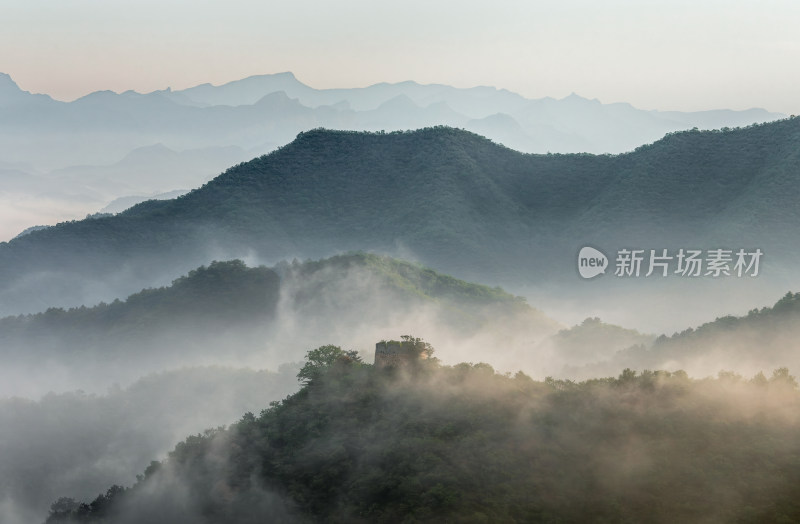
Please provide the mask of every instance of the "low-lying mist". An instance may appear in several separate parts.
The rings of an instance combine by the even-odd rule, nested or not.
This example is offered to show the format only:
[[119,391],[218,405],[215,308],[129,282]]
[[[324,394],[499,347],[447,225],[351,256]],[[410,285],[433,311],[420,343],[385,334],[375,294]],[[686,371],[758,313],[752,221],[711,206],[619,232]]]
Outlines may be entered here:
[[[18,523],[42,520],[50,503],[62,492],[86,499],[109,484],[131,484],[134,474],[189,434],[232,422],[247,410],[256,412],[297,388],[296,365],[309,349],[326,342],[346,344],[371,360],[376,341],[401,333],[429,332],[442,349],[440,356],[454,362],[463,359],[504,361],[511,370],[532,346],[561,327],[522,301],[504,292],[462,282],[406,263],[369,255],[352,255],[315,263],[280,264],[274,268],[249,268],[240,262],[219,262],[193,271],[164,288],[146,290],[123,300],[92,307],[49,310],[41,314],[0,319],[0,350],[3,360],[0,381],[0,413],[3,445],[0,478],[3,522]],[[282,370],[278,374],[254,370]]]
[[88,394],[81,391],[48,394],[36,401],[17,397],[0,399],[0,520],[5,524],[25,524],[44,521],[50,504],[64,492],[84,498],[91,498],[111,484],[128,484],[135,481],[135,473],[143,470],[150,462],[164,457],[177,441],[210,428],[235,422],[245,411],[258,411],[271,401],[279,399],[297,389],[296,367],[287,366],[276,372],[218,367],[195,367],[149,375],[126,387],[113,387],[103,394]]
[[[577,386],[571,381],[618,375],[625,367],[637,371],[651,407],[661,402],[649,386],[671,398],[684,386],[692,391],[686,402],[705,402],[705,410],[729,409],[720,391],[735,399],[753,394],[767,405],[753,404],[752,417],[762,407],[769,415],[793,417],[791,391],[786,410],[780,410],[776,387],[783,375],[767,378],[778,368],[800,369],[796,348],[800,327],[800,298],[789,293],[772,307],[755,310],[742,317],[728,317],[666,338],[590,318],[569,329],[522,300],[501,290],[464,282],[416,265],[376,255],[356,253],[323,260],[250,267],[239,261],[217,262],[196,269],[166,285],[98,306],[47,310],[42,313],[0,319],[0,399],[0,444],[0,517],[13,524],[43,520],[49,504],[62,494],[87,501],[112,485],[132,485],[135,475],[188,435],[235,421],[246,411],[257,412],[298,388],[294,375],[307,350],[329,343],[357,351],[366,362],[371,362],[376,342],[402,334],[423,335],[435,348],[440,363],[456,367],[414,387],[433,397],[445,395],[456,369],[469,370],[456,364],[487,362],[500,373],[521,371],[539,382],[532,391],[554,391],[536,398],[535,405],[548,404],[568,390],[581,409],[610,410],[609,406],[589,404],[581,395],[588,392],[640,411],[639,400],[622,396],[606,379]],[[622,461],[652,465],[657,446],[677,446],[672,433],[639,449],[642,434],[616,436],[630,448],[623,457],[601,450]],[[271,487],[255,483],[247,495],[252,504],[264,502],[264,515],[297,515],[294,503]],[[185,489],[185,471],[160,478],[156,492],[184,501],[185,508],[202,499],[172,491]],[[507,393],[530,380],[521,378],[508,382],[489,372],[485,387]],[[630,485],[625,468],[607,477]],[[575,432],[610,431],[607,427],[572,428]],[[773,393],[752,393],[759,380]],[[690,380],[724,372],[718,381]],[[587,443],[577,436],[571,454]],[[688,407],[671,406],[667,418]],[[473,383],[481,373],[464,371]],[[754,384],[737,376],[756,377]],[[446,410],[444,399],[436,409]]]
[[112,487],[81,508],[74,499],[60,499],[50,521],[86,522],[100,517],[116,522],[256,522],[277,518],[284,522],[395,522],[403,519],[423,522],[460,521],[509,522],[672,522],[793,521],[800,517],[797,495],[799,396],[795,379],[784,369],[750,379],[726,373],[715,379],[692,380],[684,373],[650,372],[640,374],[627,370],[618,377],[581,382],[549,380],[540,383],[523,374],[499,375],[488,364],[441,366],[432,360],[390,369],[365,366],[344,355],[320,369],[300,392],[256,416],[249,412],[227,431],[214,431],[182,441],[163,463],[151,465],[133,488]]
[[0,349],[6,363],[0,371],[0,395],[21,395],[36,398],[50,391],[82,390],[101,394],[114,383],[128,384],[149,373],[191,365],[221,365],[275,370],[282,364],[299,361],[308,349],[326,342],[344,345],[371,355],[375,342],[398,333],[425,333],[444,363],[489,361],[498,370],[514,372],[521,370],[538,380],[550,376],[573,379],[613,375],[622,369],[684,371],[694,377],[713,376],[722,369],[749,375],[783,366],[800,369],[796,340],[800,340],[800,301],[790,293],[771,307],[756,309],[741,317],[729,316],[668,336],[615,326],[593,317],[569,329],[517,297],[496,289],[470,284],[409,263],[375,255],[351,254],[318,261],[297,262],[249,268],[240,261],[218,262],[194,270],[165,287],[145,290],[122,300],[87,308],[49,309],[43,313],[0,319]]
[[544,343],[552,352],[561,355],[566,364],[557,376],[582,379],[613,374],[624,368],[631,368],[639,371],[660,369],[673,371],[682,370],[694,377],[714,376],[724,370],[750,376],[786,365],[791,369],[800,369],[800,293],[787,293],[770,307],[755,308],[741,316],[726,315],[696,327],[690,327],[670,335],[648,335],[605,323],[598,319],[587,319],[581,324],[550,338]]
[[346,343],[371,355],[375,342],[397,333],[429,333],[429,339],[439,347],[442,360],[491,360],[501,369],[513,370],[530,365],[535,345],[562,327],[518,298],[498,290],[466,283],[410,264],[371,255],[347,255],[325,261],[278,265],[274,268],[248,268],[240,262],[215,263],[194,271],[165,288],[146,290],[123,300],[90,308],[51,309],[41,314],[0,319],[0,346],[7,363],[2,372],[6,380],[0,394],[23,394],[33,397],[55,390],[83,389],[92,392],[102,392],[114,383],[127,384],[148,373],[189,365],[224,365],[276,370],[281,364],[300,361],[307,350],[323,342]]

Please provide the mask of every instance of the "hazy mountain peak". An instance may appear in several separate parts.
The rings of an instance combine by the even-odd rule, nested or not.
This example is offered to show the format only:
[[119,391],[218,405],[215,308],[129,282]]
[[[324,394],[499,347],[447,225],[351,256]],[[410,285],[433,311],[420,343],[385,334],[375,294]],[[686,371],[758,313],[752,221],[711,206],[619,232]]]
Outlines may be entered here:
[[586,98],[581,96],[574,92],[560,100],[560,101],[564,102],[583,103],[590,103],[594,105],[601,105],[601,102],[597,98],[591,99]]
[[369,87],[402,87],[417,86],[422,85],[412,80],[405,80],[407,81],[395,82],[380,82],[372,85]]
[[299,101],[295,98],[290,97],[285,91],[278,91],[269,93],[260,98],[254,105],[273,105],[277,102],[285,103],[289,102],[293,102],[299,104]]
[[283,72],[281,73],[256,75],[233,81],[217,86],[209,84],[204,84],[172,93],[182,95],[198,105],[227,105],[232,106],[251,105],[257,103],[267,95],[281,91],[285,92],[288,97],[295,97],[300,93],[312,90],[307,86],[298,80],[292,72]]
[[485,117],[481,119],[474,119],[473,122],[488,122],[512,126],[513,128],[518,129],[520,128],[519,123],[511,116],[507,113],[499,112]]
[[115,97],[121,96],[115,92],[111,90],[99,90],[90,93],[73,101],[77,103],[90,102],[109,100]]
[[239,80],[235,80],[221,85],[218,87],[227,87],[241,85],[256,85],[260,86],[265,85],[300,85],[307,87],[301,82],[300,82],[292,72],[286,72],[262,74],[258,75],[252,75]]
[[128,153],[122,160],[122,162],[151,161],[158,158],[173,157],[177,155],[175,151],[169,148],[162,143],[158,143],[151,145],[137,148]]
[[347,100],[343,100],[324,106],[319,107],[327,107],[335,109],[341,111],[347,111],[352,110],[351,103]]
[[245,78],[263,78],[267,77],[276,78],[286,79],[297,80],[296,76],[290,71],[283,72],[269,74],[255,75]]
[[483,118],[477,118],[470,121],[470,124],[483,124],[493,126],[499,126],[499,127],[515,131],[522,131],[522,128],[516,120],[512,116],[507,113],[496,113]]
[[17,91],[22,91],[18,86],[13,80],[9,74],[0,72],[0,88],[4,91],[9,89]]
[[419,107],[410,97],[404,94],[401,94],[391,98],[380,105],[378,109],[418,109]]
[[394,85],[399,86],[419,86],[420,84],[412,80],[405,80],[407,81],[403,81],[395,83]]
[[0,72],[0,105],[4,105],[21,104],[27,102],[38,100],[43,101],[53,101],[48,95],[37,94],[33,94],[27,91],[22,90],[9,74]]
[[443,100],[441,101],[434,102],[425,107],[428,109],[434,109],[438,112],[443,111],[453,111],[452,107],[445,101]]

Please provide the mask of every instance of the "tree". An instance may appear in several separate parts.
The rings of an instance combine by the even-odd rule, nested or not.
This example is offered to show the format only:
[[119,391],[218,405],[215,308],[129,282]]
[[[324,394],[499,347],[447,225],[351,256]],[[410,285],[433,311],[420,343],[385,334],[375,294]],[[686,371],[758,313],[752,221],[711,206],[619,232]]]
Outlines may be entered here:
[[797,389],[798,385],[796,378],[789,374],[789,369],[786,367],[782,367],[774,370],[772,376],[769,380],[770,383],[775,384],[793,389]]
[[617,380],[617,384],[621,385],[624,384],[628,384],[634,382],[636,379],[636,371],[629,368],[625,368],[620,375]]
[[750,381],[752,384],[760,386],[766,386],[768,382],[765,376],[762,371],[759,371]]
[[434,348],[431,344],[426,342],[421,338],[414,337],[410,335],[402,335],[401,338],[404,344],[411,344],[415,352],[420,356],[425,355],[425,358],[431,358],[434,352]]
[[306,355],[306,362],[300,370],[297,375],[298,380],[304,384],[308,384],[326,372],[332,366],[337,362],[348,363],[361,363],[362,361],[356,350],[344,351],[339,346],[331,345],[325,345],[318,348],[308,351]]
[[70,520],[74,516],[80,505],[80,503],[72,498],[66,497],[61,497],[51,505],[47,522],[65,522]]

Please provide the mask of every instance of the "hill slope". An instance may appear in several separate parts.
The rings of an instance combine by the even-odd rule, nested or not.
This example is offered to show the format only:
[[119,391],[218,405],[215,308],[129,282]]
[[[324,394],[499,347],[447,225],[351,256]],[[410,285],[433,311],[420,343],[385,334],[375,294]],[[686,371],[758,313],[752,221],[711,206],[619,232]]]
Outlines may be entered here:
[[[574,269],[565,265],[581,245],[663,247],[759,247],[769,252],[772,262],[788,264],[795,253],[800,214],[795,203],[800,196],[800,118],[725,132],[686,132],[673,135],[629,154],[614,156],[570,155],[524,155],[467,132],[443,127],[405,133],[375,134],[317,130],[299,135],[293,143],[271,154],[234,167],[198,189],[176,200],[143,203],[115,217],[61,224],[0,245],[0,303],[5,314],[30,309],[25,293],[34,285],[51,304],[89,302],[85,278],[100,277],[113,283],[112,275],[123,265],[135,283],[134,289],[115,289],[111,297],[124,294],[204,263],[222,252],[228,257],[255,255],[269,261],[289,256],[318,257],[345,250],[361,249],[410,254],[427,264],[462,277],[491,282],[523,279],[533,283],[556,277],[574,277]],[[70,280],[60,279],[53,287],[52,273],[58,271],[70,272]]]
[[797,440],[798,395],[794,379],[781,369],[768,382],[690,381],[684,374],[623,372],[618,379],[600,379],[578,384],[553,381],[538,383],[521,373],[512,378],[495,374],[487,364],[440,368],[429,362],[406,373],[368,367],[342,355],[325,368],[301,391],[255,416],[250,412],[228,430],[194,436],[177,445],[166,461],[152,464],[132,489],[115,486],[83,506],[68,497],[54,503],[49,522],[257,522],[267,520],[286,522],[670,522],[792,521],[800,517]]
[[414,264],[375,255],[357,253],[316,261],[281,263],[272,268],[261,267],[249,268],[241,261],[217,262],[193,270],[164,288],[147,289],[107,304],[67,309],[51,308],[42,313],[0,319],[0,358],[7,363],[2,371],[0,394],[42,394],[52,389],[91,388],[101,392],[115,381],[125,383],[148,373],[185,365],[229,364],[276,368],[281,364],[299,361],[307,348],[325,340],[340,338],[358,341],[360,348],[368,348],[387,334],[425,329],[443,348],[443,357],[455,359],[478,353],[488,341],[505,348],[495,360],[506,367],[531,365],[531,356],[525,356],[535,342],[557,331],[559,325],[520,299],[499,289],[465,282]]
[[[572,95],[561,100],[549,98],[531,100],[506,90],[489,87],[462,89],[444,85],[421,85],[414,82],[382,83],[364,88],[316,90],[300,82],[290,73],[254,76],[220,86],[202,85],[180,91],[165,90],[144,94],[128,91],[119,94],[108,91],[94,92],[70,103],[57,102],[45,95],[33,95],[20,89],[7,74],[0,75],[0,158],[17,162],[30,162],[40,168],[59,168],[71,165],[106,163],[137,147],[161,142],[173,149],[190,149],[208,146],[236,146],[248,149],[266,144],[275,146],[287,143],[296,133],[320,126],[343,129],[376,131],[410,129],[434,124],[456,126],[478,131],[487,129],[475,122],[507,114],[506,122],[494,122],[492,139],[515,137],[525,152],[622,152],[681,129],[731,127],[773,120],[783,116],[760,109],[692,113],[643,111],[626,104],[606,104]],[[405,111],[386,110],[398,99],[406,100]]]
[[[742,111],[721,110],[698,113],[643,111],[626,104],[606,104],[572,95],[560,100],[550,98],[531,100],[506,90],[487,87],[461,89],[443,85],[421,85],[414,82],[386,83],[355,89],[314,89],[298,81],[291,73],[255,76],[216,87],[206,84],[181,91],[164,90],[145,94],[128,91],[119,94],[108,91],[92,93],[72,102],[58,102],[45,95],[34,95],[19,88],[8,75],[0,73],[0,172],[5,164],[14,164],[16,173],[0,173],[0,240],[10,239],[30,226],[83,217],[98,211],[112,200],[132,195],[161,193],[198,186],[224,168],[288,143],[300,132],[320,127],[367,131],[416,129],[436,124],[468,129],[524,152],[623,152],[663,137],[665,133],[697,127],[703,129],[743,126],[784,117],[761,109]],[[160,144],[179,155],[141,157],[136,165],[119,159]]]
[[37,401],[18,397],[4,398],[0,395],[0,520],[5,524],[42,522],[53,499],[65,492],[91,498],[108,484],[134,481],[136,472],[144,468],[153,458],[165,455],[177,442],[189,434],[236,421],[246,410],[258,410],[267,402],[282,398],[297,389],[296,368],[284,369],[279,373],[213,366],[186,368],[147,376],[124,388],[117,386],[100,395],[87,394],[82,391],[48,394]]
[[670,336],[662,335],[653,341],[632,341],[614,354],[582,368],[571,368],[567,373],[587,376],[627,367],[639,370],[648,369],[684,369],[694,376],[715,375],[722,370],[742,374],[751,374],[780,365],[795,369],[800,367],[800,293],[789,292],[770,307],[752,309],[744,316],[727,315],[693,328],[689,328]]

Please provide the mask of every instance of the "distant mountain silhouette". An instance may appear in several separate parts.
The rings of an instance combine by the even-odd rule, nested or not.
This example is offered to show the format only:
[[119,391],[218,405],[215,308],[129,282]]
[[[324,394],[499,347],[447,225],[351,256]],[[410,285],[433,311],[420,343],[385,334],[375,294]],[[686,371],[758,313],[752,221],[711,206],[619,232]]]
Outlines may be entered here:
[[46,95],[38,94],[32,94],[19,88],[18,86],[8,74],[0,73],[0,108],[8,111],[13,114],[15,108],[30,109],[31,106],[37,105],[53,105],[58,104],[52,98]]
[[[688,328],[671,336],[662,335],[654,340],[635,340],[631,337],[627,340],[622,336],[607,329],[608,339],[614,342],[616,351],[608,352],[600,358],[585,360],[582,364],[566,367],[564,373],[568,376],[586,377],[612,369],[628,368],[640,370],[647,369],[684,369],[694,376],[708,376],[727,371],[730,379],[733,374],[751,375],[761,372],[768,372],[777,367],[785,366],[792,370],[800,367],[800,327],[800,293],[788,292],[772,306],[752,309],[744,316],[725,315],[694,328]],[[563,349],[570,350],[558,336],[553,338]],[[582,347],[585,352],[592,351],[592,346],[587,344]],[[724,368],[720,369],[720,363],[724,363]]]
[[[63,377],[78,377],[102,389],[104,380],[131,381],[145,373],[175,366],[239,362],[257,354],[262,365],[276,366],[301,360],[306,350],[321,337],[365,337],[369,348],[382,329],[394,331],[426,325],[464,352],[464,345],[480,335],[485,341],[504,342],[504,353],[496,356],[495,365],[527,365],[531,359],[519,357],[521,345],[526,349],[557,330],[560,325],[522,300],[500,289],[462,281],[418,265],[386,257],[362,253],[353,253],[316,261],[281,263],[270,269],[264,266],[249,268],[240,260],[216,262],[192,270],[163,287],[144,289],[127,297],[91,307],[49,308],[37,314],[0,318],[0,358],[9,363],[2,371],[23,370],[30,376],[42,375],[37,368],[43,360],[64,369]],[[88,377],[86,362],[91,362],[93,370],[102,369],[103,379]],[[427,324],[420,324],[421,311]],[[450,358],[465,358],[451,352]],[[509,340],[510,331],[519,338]]]
[[[237,146],[248,150],[266,144],[281,145],[290,141],[297,133],[317,127],[375,131],[405,130],[434,125],[460,126],[480,133],[493,132],[488,137],[500,142],[513,136],[512,146],[526,152],[568,152],[619,153],[661,138],[665,133],[693,128],[732,127],[773,120],[782,116],[759,109],[744,111],[720,110],[694,113],[643,111],[626,104],[605,104],[573,94],[561,100],[549,98],[531,100],[506,90],[490,87],[460,88],[404,82],[349,89],[314,89],[300,82],[290,73],[255,76],[218,86],[206,84],[179,91],[167,90],[149,93],[97,91],[69,103],[57,102],[45,95],[34,95],[20,90],[8,75],[0,76],[0,137],[5,138],[0,147],[0,158],[11,161],[34,161],[39,169],[63,168],[70,165],[107,163],[137,147],[159,142],[177,150],[214,146]],[[507,115],[488,128],[475,123],[498,114]]]
[[137,204],[150,200],[163,200],[176,198],[188,192],[187,190],[175,190],[170,192],[147,196],[139,195],[134,195],[126,197],[121,197],[113,201],[104,208],[99,211],[101,213],[119,213]]
[[[255,76],[217,86],[206,84],[182,90],[169,89],[148,93],[99,91],[70,102],[56,101],[46,95],[32,94],[19,88],[9,76],[0,72],[0,166],[11,163],[29,183],[21,187],[6,176],[0,178],[0,208],[8,210],[0,217],[0,240],[9,239],[30,226],[75,218],[95,212],[117,198],[138,194],[157,193],[198,186],[229,165],[275,149],[290,142],[298,133],[316,128],[387,132],[442,125],[470,130],[519,151],[536,153],[557,152],[619,153],[659,139],[666,133],[697,128],[737,127],[776,119],[782,116],[759,109],[743,111],[718,110],[692,113],[643,111],[626,104],[605,104],[573,94],[563,99],[529,99],[506,90],[483,86],[466,89],[434,84],[424,85],[413,82],[383,83],[361,88],[315,89],[304,84],[290,73]],[[102,171],[133,152],[157,144],[182,154],[210,149],[244,151],[247,155],[219,164],[230,155],[220,154],[203,168],[191,169],[191,161],[177,167],[173,158],[155,156],[140,165],[135,175],[111,182]],[[110,178],[119,178],[118,168],[110,168]],[[19,210],[19,201],[31,202]]]

